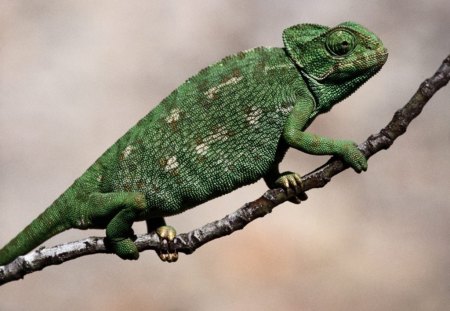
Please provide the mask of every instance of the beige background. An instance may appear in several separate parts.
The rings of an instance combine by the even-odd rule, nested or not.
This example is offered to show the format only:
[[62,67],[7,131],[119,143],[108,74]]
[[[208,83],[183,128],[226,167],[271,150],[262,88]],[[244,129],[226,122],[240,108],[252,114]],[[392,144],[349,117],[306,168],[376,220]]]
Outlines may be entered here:
[[[311,129],[320,134],[353,139],[360,142],[386,124],[395,110],[408,100],[422,80],[432,74],[450,50],[450,4],[448,0],[378,1],[237,1],[5,1],[0,1],[0,244],[5,243],[42,211],[109,146],[179,84],[202,68],[229,54],[260,45],[281,46],[281,30],[296,23],[309,22],[333,26],[345,20],[353,20],[364,24],[383,39],[390,52],[389,60],[381,72],[349,99],[315,122]],[[111,255],[89,256],[27,276],[23,280],[0,287],[0,310],[362,310],[445,310],[450,304],[450,105],[450,87],[436,95],[408,131],[389,151],[380,153],[369,161],[369,172],[359,175],[349,171],[338,176],[324,189],[311,191],[309,201],[299,206],[288,204],[276,208],[272,214],[251,224],[242,231],[204,246],[191,256],[182,256],[176,264],[162,264],[153,252],[144,252],[138,262],[124,262]],[[265,192],[261,182],[167,220],[182,233],[223,216]],[[306,173],[326,161],[327,157],[313,157],[291,150],[283,164],[283,168]],[[104,235],[102,231],[69,231],[45,243],[51,245],[92,235]],[[136,230],[144,233],[144,225],[136,224]]]

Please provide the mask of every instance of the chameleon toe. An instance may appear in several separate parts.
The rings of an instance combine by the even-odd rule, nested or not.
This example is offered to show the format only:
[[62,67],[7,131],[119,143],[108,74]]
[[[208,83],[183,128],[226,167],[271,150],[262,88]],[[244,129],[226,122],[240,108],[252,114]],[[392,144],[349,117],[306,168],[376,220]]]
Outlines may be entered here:
[[160,248],[157,252],[161,260],[165,262],[176,262],[178,259],[178,253],[174,245],[174,240],[176,236],[176,231],[173,227],[169,226],[162,226],[157,228],[156,232],[160,239]]
[[303,183],[301,178],[299,174],[291,172],[286,172],[282,174],[281,175],[275,182],[276,185],[283,188],[286,192],[290,189],[296,193],[296,196],[295,196],[289,200],[291,202],[295,204],[300,204],[302,200],[303,201],[307,199],[307,195],[303,192]]
[[130,239],[126,239],[116,242],[114,242],[112,246],[114,251],[120,258],[128,260],[137,260],[139,257],[139,252],[134,242]]

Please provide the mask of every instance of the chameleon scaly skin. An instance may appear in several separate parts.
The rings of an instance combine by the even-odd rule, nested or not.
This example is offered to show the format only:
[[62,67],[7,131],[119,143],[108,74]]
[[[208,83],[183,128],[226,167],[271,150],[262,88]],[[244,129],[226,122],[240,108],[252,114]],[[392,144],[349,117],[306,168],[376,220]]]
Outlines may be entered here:
[[[319,25],[301,24],[285,29],[283,33],[284,48],[257,48],[232,55],[204,69],[181,85],[113,145],[45,211],[0,251],[0,265],[6,264],[31,250],[55,234],[70,228],[105,228],[108,243],[115,253],[125,259],[137,259],[139,254],[133,240],[134,234],[131,228],[134,221],[146,220],[149,231],[156,230],[163,241],[172,240],[175,235],[174,229],[165,225],[163,217],[176,214],[263,178],[269,187],[292,187],[301,181],[298,174],[289,172],[279,173],[278,166],[288,148],[292,147],[310,154],[339,156],[357,172],[367,169],[367,161],[352,141],[327,138],[304,131],[317,115],[329,111],[332,106],[345,98],[381,69],[387,58],[387,52],[378,37],[362,26],[352,22],[345,22],[334,28]],[[177,253],[162,250],[159,254],[164,261],[176,261]]]

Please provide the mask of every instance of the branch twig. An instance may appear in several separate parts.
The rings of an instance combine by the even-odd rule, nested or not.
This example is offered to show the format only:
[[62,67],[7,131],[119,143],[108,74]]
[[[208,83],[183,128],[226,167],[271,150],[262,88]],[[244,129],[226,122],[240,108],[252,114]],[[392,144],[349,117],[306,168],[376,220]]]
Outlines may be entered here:
[[[199,247],[213,240],[230,234],[245,227],[250,222],[271,212],[273,208],[291,198],[296,194],[290,190],[286,193],[283,189],[273,189],[268,191],[255,201],[246,204],[234,212],[221,219],[205,225],[188,233],[177,235],[175,242],[175,246],[178,251],[187,254],[191,254]],[[450,79],[450,54],[444,61],[434,75],[422,83],[417,91],[405,106],[398,110],[389,124],[378,133],[369,137],[366,141],[359,145],[360,149],[368,159],[376,153],[391,146],[396,138],[406,132],[407,127],[414,118],[419,115],[427,102],[439,89],[447,84]],[[59,264],[83,256],[98,253],[110,253],[105,246],[103,238],[97,237],[91,237],[83,240],[68,243],[48,248],[41,248],[18,258],[8,265],[0,267],[0,285],[21,278],[25,275],[42,269],[48,266]],[[302,177],[304,191],[325,186],[333,177],[349,167],[337,158],[333,157],[326,163],[312,172]],[[158,236],[154,233],[139,236],[135,242],[140,252],[149,249],[158,250],[160,245]]]

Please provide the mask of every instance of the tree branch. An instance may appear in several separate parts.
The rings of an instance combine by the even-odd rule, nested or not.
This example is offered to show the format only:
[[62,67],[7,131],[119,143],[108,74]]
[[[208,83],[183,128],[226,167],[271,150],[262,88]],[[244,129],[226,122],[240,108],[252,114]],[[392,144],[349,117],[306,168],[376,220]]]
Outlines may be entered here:
[[[180,253],[191,254],[199,247],[213,240],[230,234],[245,227],[250,222],[271,212],[273,208],[296,195],[293,190],[273,189],[268,191],[254,201],[246,204],[234,212],[221,219],[205,225],[188,233],[178,235],[175,240],[175,247]],[[398,110],[389,124],[378,133],[370,136],[367,140],[358,146],[365,156],[369,158],[376,153],[391,146],[396,138],[406,132],[407,127],[414,118],[419,115],[427,102],[439,89],[447,84],[450,78],[450,54],[444,61],[434,75],[422,83],[417,91],[405,106]],[[83,256],[98,253],[111,253],[105,246],[103,238],[97,237],[91,237],[85,239],[48,248],[40,248],[26,255],[19,257],[11,263],[0,267],[0,285],[21,278],[25,275],[42,269],[48,266],[59,264]],[[336,157],[332,157],[329,161],[312,172],[302,177],[304,191],[325,186],[333,177],[349,167]],[[158,250],[160,246],[159,237],[154,233],[139,236],[135,242],[140,252],[149,249]]]

